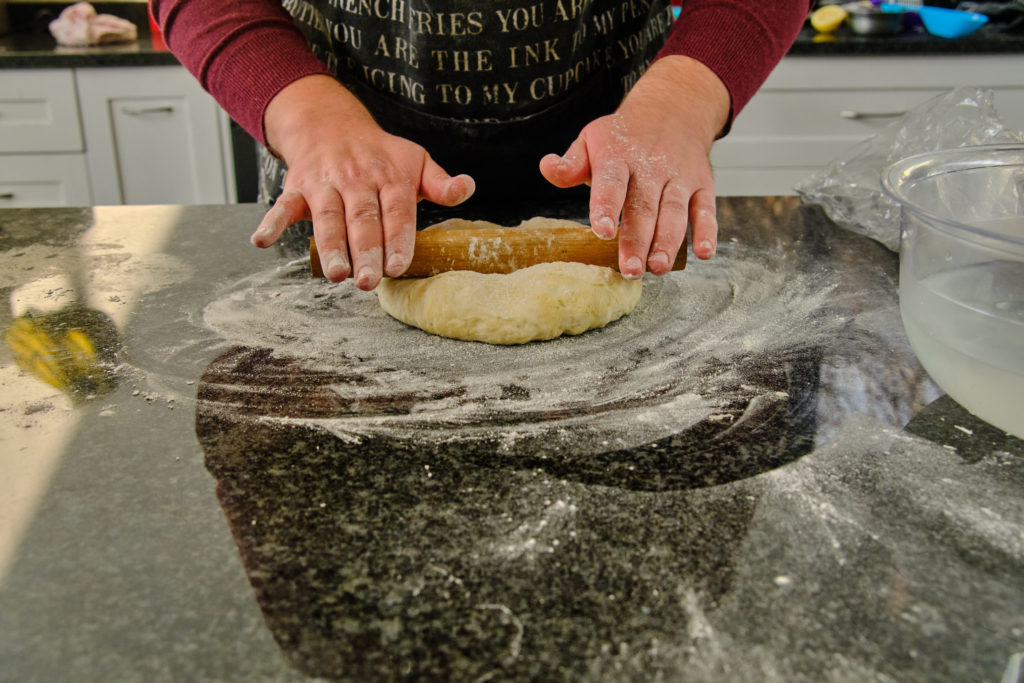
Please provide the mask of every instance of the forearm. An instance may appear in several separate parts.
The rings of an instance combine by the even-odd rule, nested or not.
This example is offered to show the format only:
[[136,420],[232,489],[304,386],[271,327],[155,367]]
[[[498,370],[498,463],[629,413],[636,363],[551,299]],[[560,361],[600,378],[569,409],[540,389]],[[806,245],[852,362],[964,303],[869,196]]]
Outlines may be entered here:
[[304,37],[280,5],[272,0],[152,0],[154,14],[172,52],[240,125],[262,143],[267,143],[263,123],[264,111],[273,98],[287,85],[309,74],[329,74],[328,70],[311,52]]
[[670,129],[684,128],[686,133],[710,149],[711,143],[728,127],[730,120],[730,94],[726,86],[714,72],[701,62],[693,58],[679,55],[668,55],[656,61],[625,97],[620,109],[635,109],[653,124]]
[[688,56],[702,63],[716,75],[728,91],[731,103],[729,124],[748,102],[788,50],[803,24],[810,8],[809,0],[713,0],[709,2],[690,0],[683,3],[681,12],[658,58],[674,55]]
[[295,156],[315,152],[308,147],[321,143],[314,134],[311,138],[310,133],[319,130],[334,130],[343,125],[347,135],[357,136],[371,129],[376,131],[377,127],[371,115],[361,102],[334,78],[319,73],[297,79],[286,85],[269,101],[264,114],[264,127],[267,147],[275,154],[287,162]]

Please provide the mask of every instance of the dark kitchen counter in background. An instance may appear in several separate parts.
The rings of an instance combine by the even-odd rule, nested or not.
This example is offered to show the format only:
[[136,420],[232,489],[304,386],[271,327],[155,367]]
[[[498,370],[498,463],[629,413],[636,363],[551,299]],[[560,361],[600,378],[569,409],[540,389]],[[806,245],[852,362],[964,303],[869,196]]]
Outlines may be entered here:
[[789,51],[788,56],[906,56],[1002,54],[1024,53],[1024,32],[1006,33],[984,26],[972,35],[957,39],[948,39],[932,36],[920,27],[901,35],[889,37],[861,36],[854,33],[847,27],[842,27],[829,37],[820,35],[806,25]]
[[178,65],[178,60],[165,48],[154,44],[153,40],[147,35],[134,42],[98,47],[71,47],[57,46],[52,38],[45,34],[13,34],[0,37],[0,68],[70,68]]
[[[896,256],[792,198],[720,198],[722,245],[716,258],[647,284],[638,311],[602,331],[510,349],[445,340],[402,326],[381,313],[372,294],[308,279],[301,251],[251,249],[246,239],[263,212],[256,206],[0,210],[1,323],[18,332],[0,351],[0,681],[305,680],[307,675],[358,681],[410,678],[442,680],[996,681],[1020,663],[1024,634],[1024,443],[988,427],[942,396],[917,364],[902,331],[896,302]],[[73,350],[58,369],[30,356],[55,344]]]
[[[813,29],[805,27],[790,50],[790,56],[919,55],[936,55],[1007,54],[1024,53],[1024,33],[1004,33],[986,25],[972,36],[953,40],[934,37],[920,29],[897,37],[865,37],[856,35],[844,27],[831,37],[818,37]],[[23,33],[0,36],[0,68],[27,68],[161,65],[178,63],[175,57],[159,44],[155,46],[149,35],[144,15],[134,19],[140,28],[140,39],[135,43],[89,48],[72,48],[58,47],[47,33]]]

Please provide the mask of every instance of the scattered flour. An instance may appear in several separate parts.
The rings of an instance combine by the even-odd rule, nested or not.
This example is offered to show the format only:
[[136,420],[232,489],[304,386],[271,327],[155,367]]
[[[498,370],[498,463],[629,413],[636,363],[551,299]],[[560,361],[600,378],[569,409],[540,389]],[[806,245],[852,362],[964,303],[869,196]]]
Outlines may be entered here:
[[[297,359],[308,372],[333,371],[355,372],[361,379],[332,387],[340,398],[360,408],[349,415],[312,421],[349,441],[374,433],[435,442],[485,439],[513,452],[523,448],[584,453],[630,448],[678,433],[703,420],[729,422],[727,406],[785,400],[778,387],[761,386],[745,374],[754,365],[767,364],[828,343],[845,320],[827,308],[833,284],[790,271],[765,269],[763,254],[746,253],[743,244],[726,244],[714,259],[663,277],[647,276],[642,299],[632,314],[604,328],[573,337],[511,347],[444,339],[401,324],[381,311],[374,293],[361,292],[348,282],[339,285],[307,278],[305,261],[297,261],[237,282],[203,310],[204,326],[230,345],[271,348],[275,356]],[[401,411],[374,409],[400,395],[407,407]]]

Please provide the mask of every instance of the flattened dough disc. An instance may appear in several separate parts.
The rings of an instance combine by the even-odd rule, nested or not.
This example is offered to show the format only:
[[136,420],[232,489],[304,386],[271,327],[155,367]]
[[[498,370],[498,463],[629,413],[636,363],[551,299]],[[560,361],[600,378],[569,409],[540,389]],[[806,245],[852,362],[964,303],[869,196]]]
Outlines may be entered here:
[[402,322],[445,337],[499,344],[519,344],[531,341],[551,339],[566,334],[577,334],[606,325],[633,310],[641,297],[642,280],[628,280],[612,269],[570,262],[541,263],[509,274],[484,274],[468,271],[454,271],[427,278],[385,279],[377,289],[379,302],[384,311]]

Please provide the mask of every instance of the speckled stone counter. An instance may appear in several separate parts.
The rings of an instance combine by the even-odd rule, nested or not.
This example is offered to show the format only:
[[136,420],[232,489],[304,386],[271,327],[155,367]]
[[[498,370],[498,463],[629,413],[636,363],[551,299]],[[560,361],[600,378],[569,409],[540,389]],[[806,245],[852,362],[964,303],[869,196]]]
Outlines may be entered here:
[[133,42],[99,47],[73,47],[57,46],[49,35],[31,34],[26,35],[14,34],[0,37],[0,68],[69,68],[179,65],[178,59],[161,45],[154,45],[153,40],[146,35]]
[[989,26],[984,26],[971,35],[955,39],[949,39],[933,36],[919,26],[895,36],[865,36],[856,34],[845,25],[832,35],[820,35],[807,25],[800,33],[789,52],[789,56],[833,56],[880,55],[903,56],[994,54],[1015,54],[1024,52],[1024,31],[1008,32]]
[[246,239],[262,213],[257,206],[0,210],[0,261],[7,340],[0,355],[0,681],[398,680],[997,681],[1018,671],[1024,640],[1024,443],[987,426],[942,395],[918,365],[903,335],[896,298],[897,258],[876,243],[834,226],[819,209],[790,198],[720,198],[723,238],[718,256],[665,278],[647,280],[639,309],[618,323],[582,336],[512,348],[440,339],[400,324],[382,313],[371,294],[309,278],[301,251],[252,249]]
[[[859,36],[845,27],[832,36],[821,36],[808,26],[800,34],[789,52],[789,56],[886,55],[1015,54],[1024,52],[1024,32],[1007,32],[989,24],[970,36],[957,39],[946,39],[932,36],[919,27],[907,30],[904,34],[892,37],[877,37]],[[135,43],[89,48],[74,48],[58,47],[47,33],[27,31],[0,36],[0,68],[31,68],[165,65],[179,64],[176,59],[160,42],[156,43],[150,38],[143,13],[121,11],[121,16],[132,17],[140,27],[140,39]]]
[[71,68],[174,65],[179,63],[159,38],[154,40],[150,34],[146,2],[95,2],[97,12],[109,13],[132,22],[138,29],[138,41],[92,47],[76,47],[58,46],[47,30],[48,23],[58,15],[62,8],[72,3],[54,3],[34,2],[9,4],[6,9],[9,19],[9,33],[0,36],[0,68]]

